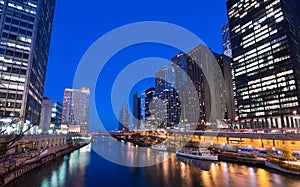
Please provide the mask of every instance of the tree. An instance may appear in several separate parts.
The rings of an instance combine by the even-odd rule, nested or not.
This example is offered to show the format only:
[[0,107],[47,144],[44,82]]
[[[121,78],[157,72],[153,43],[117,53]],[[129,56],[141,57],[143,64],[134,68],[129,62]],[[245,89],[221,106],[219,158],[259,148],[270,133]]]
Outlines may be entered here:
[[289,161],[287,162],[291,161],[294,161],[295,159],[296,158],[292,155],[292,151],[287,146],[283,146],[280,150],[282,151],[283,155],[282,157],[283,159]]

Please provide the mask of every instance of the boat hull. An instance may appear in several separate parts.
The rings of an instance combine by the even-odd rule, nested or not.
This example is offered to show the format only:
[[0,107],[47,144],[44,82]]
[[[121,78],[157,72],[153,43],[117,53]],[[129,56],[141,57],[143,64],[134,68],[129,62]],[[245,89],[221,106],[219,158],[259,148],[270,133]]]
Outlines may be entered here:
[[163,146],[152,145],[151,148],[152,150],[161,151],[167,151],[167,147]]
[[201,160],[217,161],[218,161],[218,156],[213,155],[209,156],[203,156],[190,154],[179,152],[177,152],[176,155],[179,156],[190,158]]

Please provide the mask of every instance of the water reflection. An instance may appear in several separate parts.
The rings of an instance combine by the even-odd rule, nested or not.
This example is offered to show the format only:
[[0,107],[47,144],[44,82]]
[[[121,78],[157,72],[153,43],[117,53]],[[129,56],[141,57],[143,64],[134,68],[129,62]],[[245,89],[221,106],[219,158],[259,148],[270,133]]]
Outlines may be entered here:
[[[64,186],[68,186],[68,183],[76,177],[76,183],[71,186],[76,186],[80,187],[85,186],[85,173],[87,164],[90,162],[90,157],[91,145],[89,145],[68,155],[62,158],[59,158],[49,163],[45,166],[43,166],[39,169],[34,171],[29,174],[27,174],[19,179],[8,185],[9,186],[28,186],[32,187],[36,186],[47,187]],[[29,177],[27,181],[27,177]]]
[[[170,158],[161,163],[147,167],[126,167],[115,164],[108,161],[99,156],[89,145],[64,157],[48,164],[48,165],[30,173],[9,185],[10,187],[15,186],[17,187],[22,186],[39,187],[72,186],[78,187],[91,186],[134,186],[141,187],[165,186],[180,187],[198,186],[233,187],[238,186],[249,187],[260,186],[269,187],[273,186],[278,187],[284,186],[291,187],[300,187],[300,178],[296,176],[291,176],[259,168],[221,162],[213,162],[194,160],[182,157],[176,157],[176,154],[166,155]],[[156,159],[164,158],[166,153],[154,151],[148,148],[143,153],[139,152],[135,152],[135,146],[130,144],[118,146],[115,141],[107,138],[100,138],[98,142],[93,143],[92,147],[97,147],[112,153],[116,156],[123,157],[124,160],[134,163],[138,160],[146,159],[145,162],[156,161]]]
[[144,147],[139,147],[130,142],[124,143],[119,142],[111,137],[96,137],[92,147],[93,150],[102,157],[109,161],[120,165],[134,167],[145,167],[155,165],[165,161],[170,157],[170,154],[166,152],[156,151],[151,151],[151,149]]

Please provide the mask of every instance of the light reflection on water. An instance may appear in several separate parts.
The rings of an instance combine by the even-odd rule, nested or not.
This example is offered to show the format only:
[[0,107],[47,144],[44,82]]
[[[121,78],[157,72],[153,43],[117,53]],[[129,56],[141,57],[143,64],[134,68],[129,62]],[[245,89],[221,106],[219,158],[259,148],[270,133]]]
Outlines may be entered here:
[[[180,157],[176,157],[175,154],[167,155],[168,153],[153,151],[147,147],[143,153],[136,152],[133,145],[120,145],[110,138],[98,137],[93,144],[85,147],[50,163],[46,166],[32,172],[10,184],[9,187],[16,186],[40,187],[65,186],[79,187],[90,186],[143,186],[147,187],[158,186],[171,186],[173,187],[182,186],[186,187],[191,186],[200,186],[233,187],[237,186],[248,187],[254,187],[258,186],[269,187],[280,187],[285,186],[290,187],[296,187],[300,186],[300,177],[286,175],[264,169],[222,162],[215,162],[201,161]],[[171,156],[171,158],[159,164],[147,167],[128,167],[122,166],[109,162],[98,155],[91,147],[97,147],[107,151],[109,153],[113,153],[115,157],[119,154],[123,159],[133,163],[146,158],[145,162],[150,162]]]
[[170,158],[171,154],[165,152],[157,151],[153,151],[146,147],[140,147],[136,146],[132,143],[128,142],[125,144],[118,141],[111,137],[107,137],[105,138],[96,138],[92,148],[96,153],[107,160],[120,165],[132,167],[142,167],[155,165],[165,161]]

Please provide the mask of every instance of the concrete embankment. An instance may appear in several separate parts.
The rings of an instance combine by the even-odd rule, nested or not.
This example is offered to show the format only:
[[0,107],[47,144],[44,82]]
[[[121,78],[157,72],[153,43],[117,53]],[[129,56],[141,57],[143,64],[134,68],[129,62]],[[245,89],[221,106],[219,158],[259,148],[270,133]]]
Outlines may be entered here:
[[279,166],[274,164],[267,161],[265,161],[265,166],[278,171],[288,174],[296,175],[300,176],[300,172],[293,171],[282,168]]
[[50,154],[33,161],[20,166],[0,176],[0,186],[4,186],[21,176],[51,161],[55,159],[63,156],[72,152],[85,146],[89,144],[90,143],[82,143],[78,145],[71,146],[65,149],[57,151],[58,152],[52,153]]

